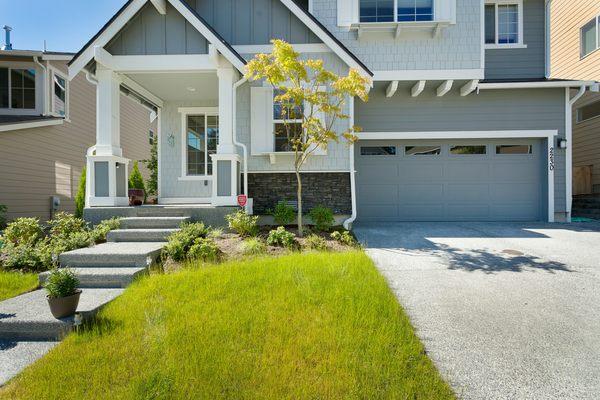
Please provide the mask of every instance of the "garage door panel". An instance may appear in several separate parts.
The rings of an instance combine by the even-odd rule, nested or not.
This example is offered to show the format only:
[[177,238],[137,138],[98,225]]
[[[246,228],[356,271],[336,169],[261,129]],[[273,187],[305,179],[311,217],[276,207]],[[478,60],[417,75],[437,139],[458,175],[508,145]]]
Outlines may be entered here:
[[486,183],[479,184],[447,184],[446,193],[446,198],[448,202],[478,202],[487,203],[490,199],[490,185]]
[[398,197],[401,203],[439,203],[439,199],[443,196],[444,185],[440,183],[440,184],[399,184]]
[[488,163],[476,162],[469,162],[469,157],[461,157],[461,160],[454,160],[448,163],[445,170],[445,177],[449,182],[458,181],[464,182],[477,181],[488,181],[490,174],[490,168]]
[[442,181],[444,174],[444,167],[442,163],[430,163],[422,162],[424,163],[410,162],[402,162],[399,169],[400,179],[405,182]]
[[362,217],[369,220],[398,220],[398,205],[379,205],[375,206],[363,205],[360,208],[360,212]]
[[539,200],[539,193],[531,189],[531,184],[527,183],[512,183],[504,184],[495,184],[490,188],[492,192],[491,196],[494,202],[500,203],[505,202],[525,202],[534,203]]
[[390,204],[394,205],[399,202],[398,189],[397,185],[381,184],[363,184],[359,186],[359,192],[360,202],[364,204]]
[[498,182],[512,182],[535,183],[539,181],[539,168],[532,168],[532,163],[525,163],[521,162],[517,163],[509,163],[503,162],[492,165],[491,180]]
[[464,220],[468,220],[479,221],[488,219],[490,215],[490,206],[487,204],[458,204],[454,205],[447,205],[447,214],[453,216],[457,221]]
[[376,164],[372,164],[362,165],[359,173],[360,177],[364,182],[368,182],[374,180],[378,182],[382,182],[387,181],[394,183],[397,181],[399,175],[398,170],[398,165],[391,163],[378,163]]
[[495,220],[515,221],[520,220],[531,220],[531,215],[535,215],[538,214],[538,209],[535,205],[529,204],[507,204],[503,205],[491,205],[490,209],[492,214]]
[[401,205],[399,212],[399,216],[401,220],[408,221],[438,221],[444,217],[444,206],[441,204],[431,204],[427,205],[421,204],[408,205]]

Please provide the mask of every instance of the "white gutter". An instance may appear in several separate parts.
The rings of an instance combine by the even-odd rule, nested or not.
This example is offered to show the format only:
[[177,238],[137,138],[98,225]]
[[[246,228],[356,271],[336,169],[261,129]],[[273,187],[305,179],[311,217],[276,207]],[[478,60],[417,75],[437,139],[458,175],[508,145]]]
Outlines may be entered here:
[[92,74],[88,71],[85,72],[86,79],[87,81],[96,86],[98,85],[98,81],[92,76]]
[[567,222],[571,222],[572,200],[572,154],[573,143],[572,126],[573,121],[572,120],[573,106],[585,93],[587,88],[586,85],[582,85],[576,95],[572,99],[570,96],[570,88],[565,89],[565,97],[566,95],[565,119],[566,123],[565,136],[567,142],[566,157],[566,203]]
[[586,86],[592,86],[596,82],[592,81],[572,80],[574,81],[565,80],[567,81],[553,81],[531,82],[517,82],[479,83],[478,88],[482,90],[491,89],[514,89],[557,88],[566,88]]
[[43,110],[43,115],[46,116],[48,115],[48,108],[49,100],[46,95],[47,89],[50,85],[49,78],[48,70],[45,65],[39,62],[38,56],[34,56],[33,59],[36,64],[40,66],[43,71],[43,78],[44,76],[42,88]]
[[546,0],[545,9],[545,20],[546,18],[545,25],[545,61],[546,65],[545,66],[545,75],[548,80],[551,75],[551,10],[552,0]]
[[[232,135],[233,137],[233,144],[237,146],[242,148],[243,158],[244,182],[244,194],[248,197],[248,161],[247,146],[237,140],[237,90],[242,84],[246,83],[248,79],[244,77],[238,81],[233,85],[232,107],[233,129]],[[248,201],[246,208],[247,212],[250,205]]]
[[[349,146],[349,168],[350,176],[351,192],[351,196],[352,212],[351,217],[344,221],[343,224],[344,228],[348,230],[351,228],[352,223],[356,220],[357,216],[356,193],[355,170],[354,143]],[[354,125],[354,97],[349,98],[349,106],[350,110],[349,115],[349,124],[352,128]]]

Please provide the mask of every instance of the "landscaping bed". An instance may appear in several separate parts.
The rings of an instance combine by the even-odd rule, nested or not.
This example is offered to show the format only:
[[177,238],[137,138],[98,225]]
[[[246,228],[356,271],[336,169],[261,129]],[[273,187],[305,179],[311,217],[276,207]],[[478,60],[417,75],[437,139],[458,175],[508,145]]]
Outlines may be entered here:
[[441,378],[415,335],[407,317],[369,258],[361,250],[339,253],[317,252],[212,264],[188,261],[184,270],[170,274],[157,274],[137,282],[100,313],[95,323],[69,336],[45,357],[28,368],[0,391],[0,398],[31,399],[229,398],[268,399],[297,398],[402,398],[443,399],[454,398],[451,389]]

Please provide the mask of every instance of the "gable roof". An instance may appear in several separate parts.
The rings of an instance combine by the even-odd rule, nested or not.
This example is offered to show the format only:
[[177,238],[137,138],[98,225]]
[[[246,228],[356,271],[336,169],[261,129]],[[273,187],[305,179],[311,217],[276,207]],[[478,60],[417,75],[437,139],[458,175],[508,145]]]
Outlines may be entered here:
[[[84,46],[73,58],[68,64],[69,68],[69,77],[72,78],[84,68],[94,57],[94,47],[106,45],[125,25],[149,0],[128,0],[124,5]],[[167,0],[178,12],[212,44],[239,70],[243,72],[246,62],[242,56],[221,36],[191,7],[183,0]]]

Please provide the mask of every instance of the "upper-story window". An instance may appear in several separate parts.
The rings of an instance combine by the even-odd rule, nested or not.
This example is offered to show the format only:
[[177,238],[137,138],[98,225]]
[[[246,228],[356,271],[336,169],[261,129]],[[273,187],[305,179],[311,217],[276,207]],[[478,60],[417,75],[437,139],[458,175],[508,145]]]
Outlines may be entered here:
[[290,138],[299,137],[302,133],[303,115],[304,111],[303,107],[299,107],[295,106],[291,103],[282,101],[280,97],[284,92],[279,90],[273,90],[273,98],[274,152],[290,152],[294,151],[293,145],[290,141]]
[[581,57],[584,57],[591,53],[600,48],[600,15],[589,22],[581,28]]
[[486,0],[485,9],[485,40],[486,48],[523,47],[523,11],[522,0]]
[[360,22],[406,22],[429,21],[433,21],[434,13],[434,0],[360,0]]
[[35,89],[36,73],[35,69],[19,68],[12,68],[0,67],[0,109],[13,109],[32,110],[36,108],[36,96]]
[[51,69],[51,99],[50,101],[51,113],[57,116],[67,117],[68,111],[68,81],[66,77],[54,69]]

